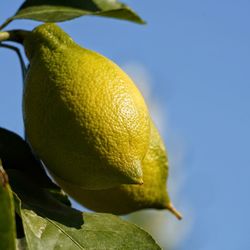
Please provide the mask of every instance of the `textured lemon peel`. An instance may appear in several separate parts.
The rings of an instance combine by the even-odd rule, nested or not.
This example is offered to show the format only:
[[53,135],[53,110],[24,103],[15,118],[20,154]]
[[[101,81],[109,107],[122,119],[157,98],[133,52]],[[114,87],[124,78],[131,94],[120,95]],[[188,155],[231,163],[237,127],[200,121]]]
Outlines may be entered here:
[[166,182],[168,174],[168,160],[163,142],[159,134],[152,121],[151,122],[151,136],[149,149],[142,163],[144,184],[142,185],[136,185],[126,184],[111,188],[112,189],[94,190],[87,190],[74,186],[70,183],[63,182],[63,180],[57,179],[59,185],[71,196],[81,204],[86,207],[97,212],[103,212],[112,213],[118,215],[123,215],[143,209],[153,208],[163,210],[168,210],[178,218],[181,219],[181,214],[173,207],[166,189]]
[[149,144],[150,127],[148,110],[141,94],[130,78],[114,63],[100,54],[80,47],[62,30],[54,24],[48,23],[36,27],[29,35],[24,37],[24,45],[26,53],[30,61],[30,67],[26,79],[26,84],[24,94],[24,119],[27,136],[34,150],[52,173],[65,180],[86,189],[104,189],[123,184],[142,184],[143,176],[141,162],[145,155]]

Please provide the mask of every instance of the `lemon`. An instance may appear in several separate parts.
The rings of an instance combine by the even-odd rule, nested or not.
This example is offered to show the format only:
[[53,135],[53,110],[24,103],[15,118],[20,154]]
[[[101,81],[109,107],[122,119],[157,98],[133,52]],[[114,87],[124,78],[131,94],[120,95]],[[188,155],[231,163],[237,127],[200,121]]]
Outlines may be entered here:
[[24,38],[24,46],[30,65],[26,80],[23,101],[24,122],[28,140],[36,154],[40,157],[49,170],[50,174],[76,186],[86,189],[101,189],[110,188],[122,184],[142,184],[143,180],[142,161],[149,147],[150,127],[149,115],[147,107],[141,94],[131,79],[114,63],[105,57],[97,53],[79,46],[63,30],[53,23],[47,23],[37,27],[31,32],[26,34]]
[[130,213],[138,210],[147,208],[166,209],[173,213],[177,218],[181,219],[181,215],[173,206],[170,200],[166,187],[166,183],[168,176],[168,160],[166,151],[162,140],[156,127],[152,121],[151,128],[150,146],[147,153],[142,163],[143,169],[143,185],[124,184],[113,188],[102,190],[85,190],[64,181],[57,177],[56,180],[61,187],[71,196],[82,205],[92,210],[99,212],[104,212],[118,214],[118,215]]

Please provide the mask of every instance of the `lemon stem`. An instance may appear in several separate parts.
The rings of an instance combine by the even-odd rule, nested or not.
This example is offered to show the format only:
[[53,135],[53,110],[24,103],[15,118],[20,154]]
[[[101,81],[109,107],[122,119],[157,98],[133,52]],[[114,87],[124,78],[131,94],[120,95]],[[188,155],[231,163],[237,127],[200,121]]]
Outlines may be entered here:
[[170,211],[171,213],[175,215],[177,219],[181,220],[182,219],[182,215],[176,210],[172,203],[168,203],[170,204],[167,204],[166,209]]
[[1,25],[0,26],[0,30],[2,30],[4,28],[13,21],[13,19],[9,18]]
[[22,74],[22,78],[24,83],[25,76],[27,71],[27,69],[22,56],[20,50],[16,47],[11,45],[0,43],[0,47],[6,48],[14,51],[15,53],[16,51],[17,56],[18,56],[21,68]]
[[9,31],[4,31],[0,32],[0,42],[6,41],[10,41],[15,42],[21,44],[23,44],[24,37],[27,36],[28,33],[30,33],[30,31],[22,30],[11,30]]
[[[23,89],[24,89],[25,79],[27,71],[27,68],[24,61],[21,53],[19,49],[16,47],[12,45],[6,44],[0,42],[0,47],[6,48],[12,50],[17,54],[20,64],[21,68],[22,76]],[[26,133],[24,130],[24,136],[26,140]]]

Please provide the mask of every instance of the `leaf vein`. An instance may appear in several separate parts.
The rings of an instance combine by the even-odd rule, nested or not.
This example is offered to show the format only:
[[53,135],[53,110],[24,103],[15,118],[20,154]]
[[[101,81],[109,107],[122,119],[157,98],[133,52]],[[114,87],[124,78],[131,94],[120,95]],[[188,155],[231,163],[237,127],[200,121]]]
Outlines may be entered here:
[[82,250],[86,250],[86,248],[82,247],[78,241],[77,241],[64,230],[51,220],[49,218],[45,218],[54,226],[66,236],[72,240],[72,241],[78,248]]

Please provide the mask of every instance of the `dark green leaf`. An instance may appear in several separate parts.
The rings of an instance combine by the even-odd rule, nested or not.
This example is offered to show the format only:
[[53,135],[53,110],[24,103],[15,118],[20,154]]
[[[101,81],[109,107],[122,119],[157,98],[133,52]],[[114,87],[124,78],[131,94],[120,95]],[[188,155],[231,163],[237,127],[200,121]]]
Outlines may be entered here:
[[21,170],[29,175],[32,180],[41,186],[45,188],[58,188],[47,176],[41,163],[33,154],[28,144],[18,135],[14,133],[3,128],[0,128],[0,158],[2,159],[3,165],[5,169],[17,169]]
[[126,5],[115,0],[73,0],[69,1],[65,0],[26,0],[14,16],[8,20],[19,19],[29,19],[46,22],[59,22],[68,20],[76,18],[82,16],[87,15],[91,15],[102,16],[120,19],[126,20],[138,23],[143,24],[144,22],[133,10]]
[[49,193],[35,186],[35,184],[29,182],[25,175],[16,170],[9,170],[9,175],[12,182],[13,190],[17,193],[16,200],[17,209],[22,218],[25,233],[27,240],[28,248],[37,250],[68,249],[72,250],[77,249],[97,250],[108,249],[124,249],[129,250],[160,249],[150,235],[136,226],[122,220],[118,217],[110,214],[88,213],[82,213],[59,202],[51,197]]
[[71,203],[68,197],[65,192],[61,189],[46,189],[50,194],[51,195],[56,199],[62,203],[68,206],[71,206]]
[[34,182],[41,187],[46,189],[57,199],[63,203],[70,206],[70,202],[66,194],[62,192],[60,188],[53,183],[47,175],[41,163],[33,154],[30,147],[27,142],[23,140],[20,136],[14,133],[3,128],[0,128],[0,157],[2,160],[5,169],[15,169],[20,170],[25,173],[29,177],[30,181]]
[[22,220],[18,213],[15,213],[16,230],[16,236],[19,240],[20,239],[25,237],[23,226]]
[[13,199],[13,195],[10,187],[8,183],[8,179],[6,174],[4,170],[1,165],[1,161],[0,164],[0,249],[16,250],[15,243],[16,234],[15,225],[15,212]]
[[[7,171],[13,191],[15,192],[22,201],[25,207],[31,207],[36,210],[36,212],[51,219],[56,220],[63,224],[68,224],[66,225],[80,227],[81,216],[77,210],[75,210],[68,206],[60,202],[51,195],[49,191],[40,187],[34,182],[24,173],[18,170],[12,169],[8,169]],[[71,216],[65,216],[65,213],[67,213]]]

